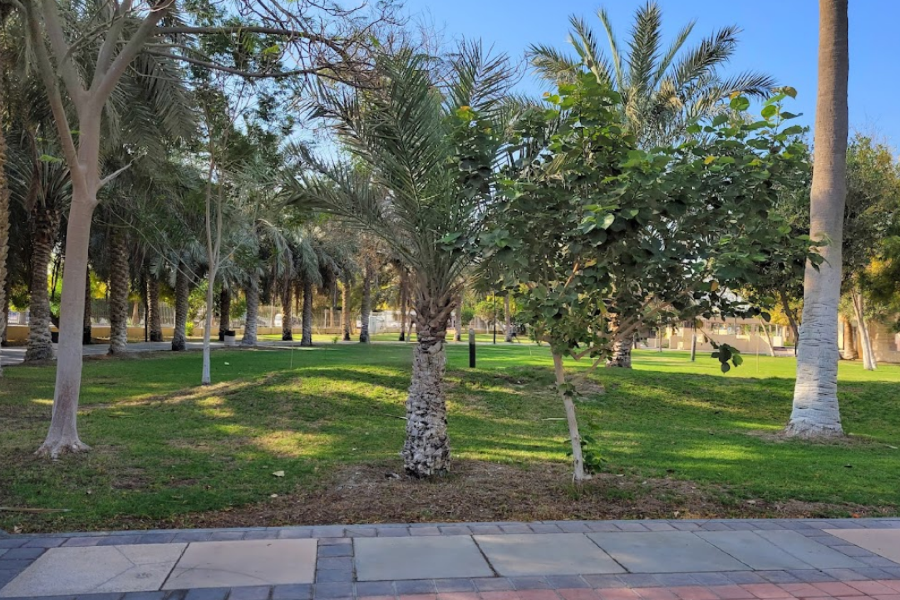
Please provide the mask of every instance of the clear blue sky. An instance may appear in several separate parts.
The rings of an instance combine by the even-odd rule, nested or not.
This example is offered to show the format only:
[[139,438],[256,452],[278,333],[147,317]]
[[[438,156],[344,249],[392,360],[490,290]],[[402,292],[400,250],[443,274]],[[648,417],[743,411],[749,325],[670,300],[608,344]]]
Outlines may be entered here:
[[[816,91],[818,4],[817,0],[660,0],[667,42],[688,21],[695,19],[694,41],[725,25],[736,24],[743,29],[738,50],[727,70],[735,72],[748,69],[764,71],[776,77],[780,84],[795,86],[799,96],[787,110],[804,113],[802,124],[813,125]],[[416,21],[423,21],[440,29],[448,42],[462,37],[478,38],[517,59],[522,59],[529,43],[541,43],[565,47],[568,30],[568,15],[580,14],[601,34],[603,29],[595,15],[600,5],[607,8],[621,43],[630,31],[633,12],[645,0],[607,0],[603,2],[567,0],[406,0],[406,13]],[[900,145],[900,0],[850,0],[850,62],[849,105],[851,129],[866,133],[877,132],[897,149]],[[522,83],[523,91],[539,93],[546,87],[529,74]]]

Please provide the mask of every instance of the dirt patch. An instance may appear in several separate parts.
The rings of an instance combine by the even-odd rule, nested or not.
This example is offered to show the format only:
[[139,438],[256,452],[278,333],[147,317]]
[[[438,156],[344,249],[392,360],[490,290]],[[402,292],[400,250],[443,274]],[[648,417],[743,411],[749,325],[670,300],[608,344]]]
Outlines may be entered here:
[[847,435],[842,437],[818,439],[818,438],[797,440],[797,438],[789,437],[782,430],[774,431],[768,430],[752,430],[745,433],[748,435],[772,443],[780,443],[797,442],[809,445],[840,446],[863,446],[870,445],[885,446],[887,445],[876,441],[867,436]]
[[807,503],[795,501],[779,503],[760,500],[736,500],[727,487],[702,487],[690,482],[669,479],[641,479],[625,475],[601,474],[577,491],[571,484],[567,467],[559,464],[543,464],[524,467],[476,461],[455,462],[453,473],[436,481],[415,480],[402,475],[402,464],[393,462],[343,467],[325,484],[239,508],[179,516],[165,522],[129,520],[122,527],[238,527],[403,522],[469,522],[511,520],[632,519],[667,518],[735,518],[768,517],[792,518],[842,516],[876,517],[896,514],[895,507],[868,507],[846,504]]

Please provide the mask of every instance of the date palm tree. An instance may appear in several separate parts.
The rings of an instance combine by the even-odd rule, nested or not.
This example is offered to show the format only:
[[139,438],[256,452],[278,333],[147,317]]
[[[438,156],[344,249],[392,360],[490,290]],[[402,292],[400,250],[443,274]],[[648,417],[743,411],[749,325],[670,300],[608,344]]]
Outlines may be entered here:
[[500,132],[506,130],[493,120],[509,88],[512,74],[506,56],[490,57],[476,44],[464,44],[446,65],[407,49],[380,58],[378,66],[382,85],[373,90],[345,93],[322,89],[321,111],[335,119],[341,138],[354,157],[356,168],[346,164],[318,165],[323,175],[304,174],[293,187],[293,201],[329,211],[382,239],[411,269],[417,336],[412,368],[412,379],[406,403],[406,440],[402,453],[407,472],[420,478],[444,474],[451,467],[444,384],[446,332],[459,292],[460,277],[474,259],[474,238],[484,225],[487,204],[491,202],[491,180],[501,145]]
[[773,78],[765,74],[749,71],[726,77],[719,72],[733,55],[737,47],[739,28],[735,26],[722,27],[693,47],[685,46],[696,24],[693,20],[683,27],[668,46],[662,46],[662,13],[656,2],[650,1],[636,10],[626,54],[622,51],[606,10],[600,8],[598,15],[609,43],[608,53],[601,50],[597,35],[581,17],[571,16],[569,42],[575,52],[574,57],[564,51],[545,45],[532,45],[529,50],[530,62],[540,76],[555,83],[564,83],[572,80],[575,74],[587,70],[593,73],[599,82],[621,93],[624,121],[643,147],[660,145],[682,137],[685,129],[693,120],[701,119],[722,110],[720,101],[734,93],[753,96],[764,96],[775,84]]
[[818,87],[815,125],[814,168],[810,198],[810,237],[814,240],[827,240],[828,244],[817,249],[824,257],[822,264],[817,266],[807,262],[804,280],[804,302],[797,361],[797,372],[791,417],[786,429],[787,435],[801,437],[833,437],[843,435],[837,394],[838,340],[838,309],[841,295],[843,218],[847,189],[846,173],[848,134],[848,0],[820,0]]

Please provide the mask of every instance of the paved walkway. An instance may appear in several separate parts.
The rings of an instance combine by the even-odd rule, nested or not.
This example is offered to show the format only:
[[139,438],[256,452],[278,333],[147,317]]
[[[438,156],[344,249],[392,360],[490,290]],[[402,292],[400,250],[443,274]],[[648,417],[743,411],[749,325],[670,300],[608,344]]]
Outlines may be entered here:
[[352,598],[415,600],[730,600],[851,599],[900,600],[900,520],[774,520],[628,521],[385,525],[95,533],[43,536],[0,536],[0,598],[56,597],[81,600],[305,600]]

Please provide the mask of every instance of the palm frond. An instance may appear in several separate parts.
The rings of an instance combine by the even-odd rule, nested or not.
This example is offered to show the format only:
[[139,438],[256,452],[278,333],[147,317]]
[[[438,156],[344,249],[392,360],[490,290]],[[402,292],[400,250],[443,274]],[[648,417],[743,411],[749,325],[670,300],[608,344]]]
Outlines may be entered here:
[[601,8],[598,12],[598,16],[606,32],[610,48],[611,60],[615,74],[616,90],[623,91],[626,85],[623,63],[616,36],[609,17],[608,13],[605,8]]
[[531,65],[542,79],[558,83],[566,83],[574,81],[580,69],[580,63],[556,49],[549,46],[532,44],[529,48],[526,55]]
[[661,11],[655,2],[649,1],[635,12],[635,21],[631,31],[631,38],[629,42],[628,73],[628,86],[637,94],[644,95],[645,91],[649,90],[654,76],[655,67],[659,62],[661,35]]
[[571,15],[570,22],[573,32],[569,37],[570,44],[574,47],[582,62],[594,75],[600,84],[612,87],[615,83],[609,61],[600,50],[592,31],[583,19]]

